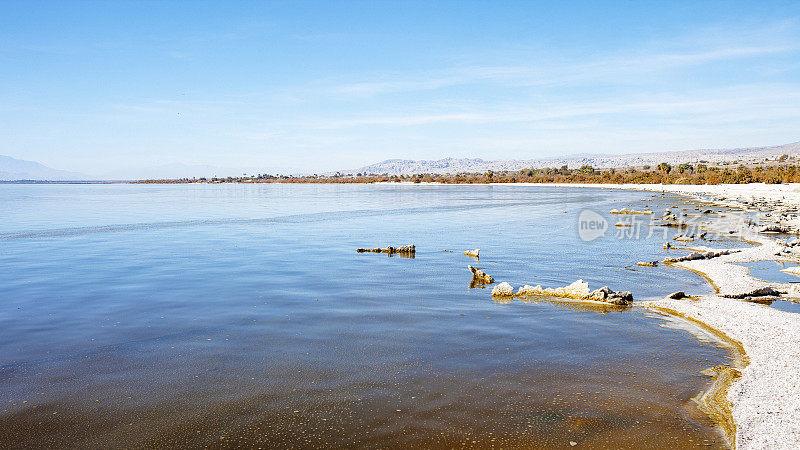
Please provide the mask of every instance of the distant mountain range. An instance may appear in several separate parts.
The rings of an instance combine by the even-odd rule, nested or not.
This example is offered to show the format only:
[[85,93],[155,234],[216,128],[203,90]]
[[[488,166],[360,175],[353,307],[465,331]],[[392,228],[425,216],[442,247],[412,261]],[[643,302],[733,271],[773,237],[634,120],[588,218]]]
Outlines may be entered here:
[[555,158],[519,160],[490,160],[463,158],[448,158],[436,160],[414,160],[392,159],[342,173],[354,173],[401,175],[409,175],[429,173],[445,174],[466,173],[482,173],[488,170],[499,171],[514,171],[531,168],[559,167],[566,165],[570,168],[576,168],[585,165],[590,165],[596,168],[629,167],[649,165],[653,166],[665,161],[670,164],[695,163],[700,161],[717,162],[741,160],[761,160],[786,154],[791,156],[800,155],[800,142],[776,146],[728,149],[709,149],[682,151],[615,155],[577,155]]
[[[558,167],[565,165],[573,169],[587,164],[599,168],[643,166],[648,165],[653,166],[665,161],[670,164],[693,163],[704,161],[713,162],[761,160],[787,154],[791,156],[800,156],[800,142],[776,146],[724,149],[713,149],[617,155],[575,155],[557,158],[517,160],[486,160],[475,158],[448,158],[436,160],[414,160],[392,159],[353,170],[340,171],[344,173],[407,175],[430,173],[447,174],[462,173],[481,173],[489,170],[498,171],[514,171],[531,168]],[[222,177],[261,173],[275,173],[276,168],[248,169],[223,168],[207,165],[190,165],[179,163],[137,168],[126,168],[96,176],[50,168],[37,162],[22,160],[0,155],[0,181],[34,180],[39,181],[122,180],[155,179],[169,179],[218,176]],[[285,169],[281,173],[297,173],[293,170]]]
[[11,157],[0,155],[0,181],[33,180],[64,181],[86,180],[91,178],[85,174],[55,169],[46,166],[36,162],[17,159]]

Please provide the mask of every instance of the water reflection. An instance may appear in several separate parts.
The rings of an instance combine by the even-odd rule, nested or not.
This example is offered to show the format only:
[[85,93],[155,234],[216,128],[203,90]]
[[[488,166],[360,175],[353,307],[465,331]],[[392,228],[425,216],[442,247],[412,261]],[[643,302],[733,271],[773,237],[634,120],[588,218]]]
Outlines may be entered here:
[[[196,446],[295,447],[566,447],[573,441],[583,446],[626,448],[686,447],[702,442],[723,446],[713,426],[690,400],[710,383],[700,370],[727,362],[727,352],[632,308],[619,315],[617,307],[542,299],[493,303],[488,290],[466,289],[464,256],[438,250],[480,245],[484,270],[515,285],[531,280],[557,286],[582,277],[593,285],[635,290],[637,298],[658,298],[680,289],[697,294],[707,288],[700,277],[660,266],[643,271],[623,270],[632,258],[651,261],[662,255],[661,242],[625,241],[610,236],[587,244],[577,239],[572,212],[586,205],[608,211],[643,194],[543,187],[447,186],[416,189],[399,186],[124,186],[0,186],[6,218],[0,268],[0,295],[5,302],[0,311],[0,429],[4,445],[21,447]],[[416,243],[415,260],[356,254],[355,247],[374,242]],[[494,231],[476,244],[476,229]]]

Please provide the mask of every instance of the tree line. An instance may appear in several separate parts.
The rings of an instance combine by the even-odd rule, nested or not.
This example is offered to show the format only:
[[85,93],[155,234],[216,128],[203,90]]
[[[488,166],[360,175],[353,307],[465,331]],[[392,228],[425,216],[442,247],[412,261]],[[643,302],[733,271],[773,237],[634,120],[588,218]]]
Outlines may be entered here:
[[[398,175],[380,174],[347,174],[295,176],[262,174],[250,176],[215,178],[200,178],[173,180],[144,180],[139,182],[148,183],[194,183],[199,182],[222,183],[361,183],[396,182],[462,184],[479,183],[583,183],[616,184],[630,183],[637,184],[738,184],[762,182],[771,184],[786,183],[800,183],[800,166],[792,164],[782,164],[751,167],[740,165],[735,168],[712,166],[703,163],[693,164],[684,163],[674,166],[665,162],[652,167],[597,169],[587,164],[578,168],[569,168],[565,166],[551,168],[525,169],[514,171],[497,171],[489,170],[484,173],[433,174]],[[786,161],[785,157],[778,161]]]

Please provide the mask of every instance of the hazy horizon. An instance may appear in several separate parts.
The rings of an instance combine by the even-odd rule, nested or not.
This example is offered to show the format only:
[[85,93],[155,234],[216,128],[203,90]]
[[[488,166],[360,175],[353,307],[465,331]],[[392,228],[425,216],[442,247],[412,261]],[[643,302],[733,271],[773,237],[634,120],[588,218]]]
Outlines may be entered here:
[[722,2],[651,4],[536,3],[448,2],[431,5],[420,2],[387,3],[239,2],[224,6],[213,3],[71,2],[67,3],[3,2],[0,20],[0,154],[57,168],[99,176],[122,168],[183,164],[252,169],[262,172],[323,172],[353,169],[388,159],[484,158],[493,160],[550,158],[578,154],[620,154],[778,145],[798,141],[796,130],[800,115],[800,5],[795,2]]

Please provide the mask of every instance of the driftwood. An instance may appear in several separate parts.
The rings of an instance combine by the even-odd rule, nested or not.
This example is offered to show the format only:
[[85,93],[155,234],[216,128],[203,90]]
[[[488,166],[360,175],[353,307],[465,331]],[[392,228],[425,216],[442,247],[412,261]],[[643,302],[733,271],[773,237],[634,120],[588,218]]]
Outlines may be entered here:
[[411,255],[415,254],[415,246],[413,245],[409,245],[397,247],[388,246],[385,248],[358,248],[355,250],[359,253],[385,253],[391,255],[396,254]]

